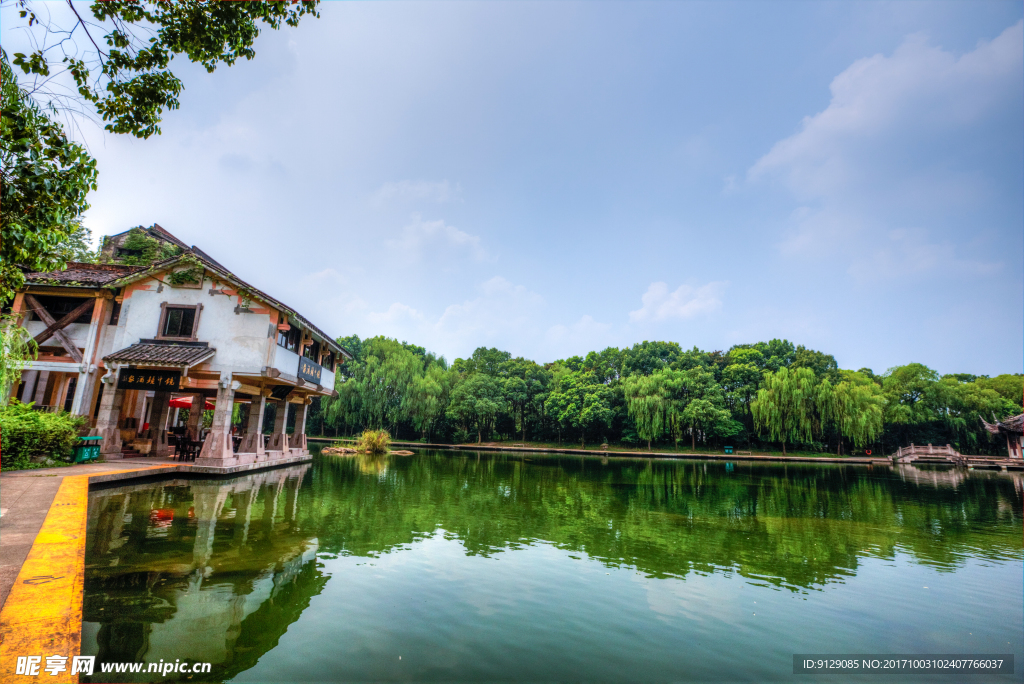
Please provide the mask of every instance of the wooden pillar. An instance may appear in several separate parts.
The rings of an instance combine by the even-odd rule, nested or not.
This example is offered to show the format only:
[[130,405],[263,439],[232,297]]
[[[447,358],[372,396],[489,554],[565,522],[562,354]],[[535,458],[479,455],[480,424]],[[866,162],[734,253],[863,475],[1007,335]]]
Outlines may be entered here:
[[288,450],[288,443],[286,430],[287,426],[287,422],[288,404],[286,400],[282,400],[277,403],[273,432],[268,450],[281,452],[281,456],[286,455]]
[[135,424],[134,428],[137,435],[141,435],[144,426],[146,421],[146,410],[148,402],[148,392],[139,389],[134,414]]
[[288,402],[284,400],[277,403],[273,433],[276,434],[282,434],[286,433],[288,409]]
[[151,454],[158,457],[165,457],[169,455],[169,445],[167,437],[166,425],[170,412],[169,402],[172,394],[168,392],[156,392],[153,401],[149,435],[152,440]]
[[245,431],[245,435],[250,435],[261,434],[263,425],[266,403],[266,397],[261,394],[253,399],[249,409],[248,419]]
[[306,422],[310,399],[306,398],[303,403],[296,405],[295,426],[294,432],[289,441],[290,448],[301,450],[307,450],[307,443],[305,431]]
[[40,372],[36,384],[35,390],[31,401],[35,403],[36,406],[43,406],[46,396],[46,391],[49,383],[51,372],[45,370]]
[[196,465],[201,465],[223,467],[238,464],[234,453],[231,436],[231,419],[236,383],[232,382],[230,375],[218,382],[218,390],[211,429],[204,442],[202,450],[196,461]]
[[192,398],[192,405],[190,409],[187,425],[187,433],[190,440],[198,440],[202,424],[202,417],[205,404],[205,397],[200,394],[194,394]]
[[32,401],[40,372],[36,370],[31,370],[23,373],[24,388],[22,389],[21,400],[24,403],[28,403]]
[[105,385],[95,428],[89,432],[91,436],[102,436],[101,457],[106,460],[114,460],[122,458],[121,447],[121,437],[118,424],[126,390],[117,389],[118,369],[114,369],[101,380]]
[[71,414],[90,416],[90,407],[89,403],[95,392],[95,386],[97,378],[96,357],[99,346],[99,337],[102,333],[103,327],[102,323],[109,314],[112,300],[100,297],[96,297],[94,304],[85,349],[71,409]]
[[239,456],[251,454],[255,455],[254,461],[262,460],[266,455],[262,431],[266,402],[266,397],[261,394],[253,399],[250,405],[248,420],[244,437],[239,449]]

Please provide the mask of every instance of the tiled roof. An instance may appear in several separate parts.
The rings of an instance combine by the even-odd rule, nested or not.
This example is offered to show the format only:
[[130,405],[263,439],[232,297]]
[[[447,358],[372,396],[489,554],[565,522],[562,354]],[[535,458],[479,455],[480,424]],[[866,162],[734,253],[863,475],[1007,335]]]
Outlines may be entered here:
[[[341,346],[333,339],[292,308],[246,282],[225,267],[194,246],[182,254],[161,261],[155,262],[145,270],[150,271],[158,271],[173,266],[176,262],[189,255],[199,259],[210,270],[217,272],[222,278],[232,281],[236,284],[250,291],[259,299],[284,312],[290,317],[297,319],[301,324],[321,337],[330,348],[345,355],[349,358],[353,358],[352,354]],[[131,274],[126,274],[124,284],[132,281]]]
[[50,283],[54,283],[64,286],[74,286],[93,287],[102,286],[112,281],[143,269],[138,266],[131,266],[116,264],[97,264],[70,262],[66,269],[49,272],[39,272],[27,273],[25,277],[28,283],[44,285]]
[[152,272],[172,265],[187,255],[195,256],[208,267],[223,277],[249,290],[260,299],[297,320],[305,327],[320,336],[331,349],[352,359],[352,354],[342,347],[332,338],[295,310],[242,280],[224,266],[196,246],[188,247],[181,241],[156,223],[151,228],[147,229],[150,233],[175,244],[183,249],[183,253],[155,263],[147,267],[112,264],[69,263],[66,270],[43,273],[34,273],[26,274],[27,282],[38,285],[51,283],[66,286],[94,287],[111,285],[116,281],[122,279],[133,280],[130,276],[137,273]]
[[1002,432],[1006,432],[1018,434],[1024,433],[1024,413],[1013,417],[1007,418],[1002,421],[998,421],[992,425],[982,419],[984,426],[990,433],[995,434]]
[[185,250],[189,248],[187,244],[183,242],[175,236],[158,224],[154,223],[149,229],[147,229],[151,236],[166,240]]
[[103,358],[105,363],[191,367],[214,356],[216,349],[201,345],[194,344],[160,343],[144,341],[108,355]]

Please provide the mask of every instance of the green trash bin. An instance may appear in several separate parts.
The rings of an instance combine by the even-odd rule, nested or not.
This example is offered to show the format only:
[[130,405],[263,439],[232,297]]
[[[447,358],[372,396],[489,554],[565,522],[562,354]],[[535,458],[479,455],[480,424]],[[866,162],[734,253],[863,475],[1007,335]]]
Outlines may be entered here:
[[79,437],[78,442],[74,450],[74,463],[84,463],[98,460],[101,446],[102,436],[95,436],[91,437]]
[[733,454],[734,447],[730,446],[724,446],[725,454]]

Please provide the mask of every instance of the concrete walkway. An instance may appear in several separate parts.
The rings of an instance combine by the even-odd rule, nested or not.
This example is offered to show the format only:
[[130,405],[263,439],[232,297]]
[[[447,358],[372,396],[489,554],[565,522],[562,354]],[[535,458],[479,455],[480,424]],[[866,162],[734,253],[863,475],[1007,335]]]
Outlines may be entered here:
[[64,478],[71,476],[126,473],[127,474],[168,464],[151,462],[143,464],[131,462],[83,464],[66,467],[5,472],[0,477],[0,608],[4,605],[13,584],[41,528]]

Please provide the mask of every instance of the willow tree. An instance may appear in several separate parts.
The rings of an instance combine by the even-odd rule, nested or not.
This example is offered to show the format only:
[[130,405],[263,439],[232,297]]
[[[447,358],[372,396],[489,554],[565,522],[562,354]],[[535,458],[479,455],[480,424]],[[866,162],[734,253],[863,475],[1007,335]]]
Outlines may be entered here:
[[379,430],[388,427],[394,432],[395,425],[408,417],[409,402],[406,397],[415,379],[423,374],[423,362],[420,357],[407,349],[398,341],[382,337],[373,337],[362,342],[360,352],[355,359],[344,365],[336,378],[336,387],[340,396],[327,402],[326,414],[331,423],[344,422],[348,428],[368,427]]
[[16,315],[0,316],[0,406],[6,405],[8,398],[8,394],[14,382],[18,380],[28,361],[36,359],[38,346],[26,328],[21,326]]
[[882,432],[885,402],[881,387],[862,374],[854,371],[840,371],[843,380],[834,386],[826,378],[816,390],[817,409],[823,424],[832,425],[840,436],[837,453],[841,453],[843,437],[850,439],[856,448],[862,448],[875,441]]
[[765,375],[755,401],[751,405],[755,426],[759,433],[767,432],[770,440],[781,442],[784,456],[787,442],[801,443],[812,441],[816,417],[815,412],[817,379],[813,371],[808,368],[791,369],[783,366],[776,371]]
[[423,374],[414,376],[407,389],[403,399],[404,411],[415,427],[421,434],[421,438],[427,439],[430,428],[438,417],[444,414],[447,384],[446,372],[439,364],[431,364]]
[[696,366],[683,371],[667,369],[663,371],[668,399],[667,423],[677,445],[686,429],[691,434],[691,448],[695,450],[696,435],[699,430],[706,435],[712,433],[735,434],[730,425],[733,421],[730,412],[725,406],[725,399],[722,387],[715,379],[714,374],[702,366]]
[[650,451],[652,440],[656,440],[664,434],[666,427],[666,416],[669,410],[669,401],[666,390],[666,378],[663,372],[656,372],[650,375],[635,375],[625,378],[622,383],[622,387],[629,417],[631,418],[641,439],[646,440]]

